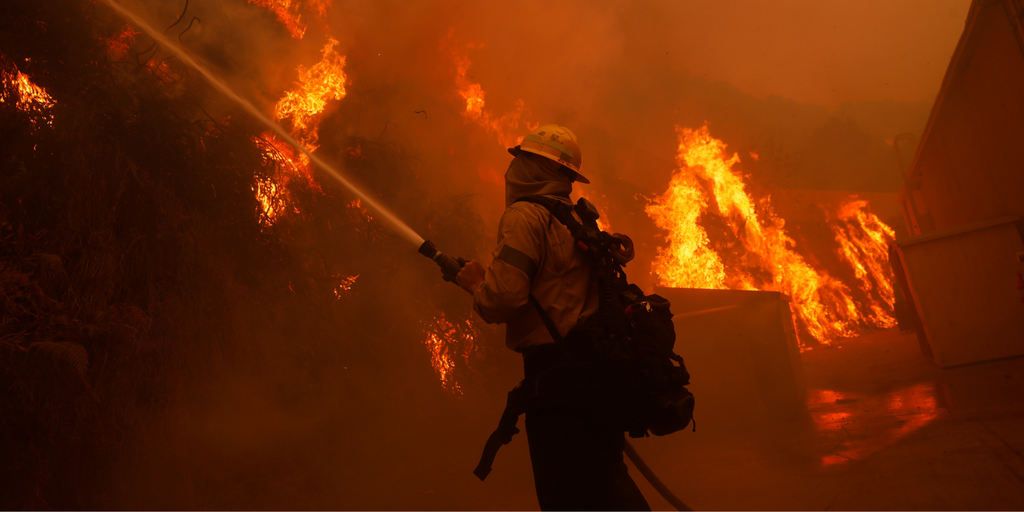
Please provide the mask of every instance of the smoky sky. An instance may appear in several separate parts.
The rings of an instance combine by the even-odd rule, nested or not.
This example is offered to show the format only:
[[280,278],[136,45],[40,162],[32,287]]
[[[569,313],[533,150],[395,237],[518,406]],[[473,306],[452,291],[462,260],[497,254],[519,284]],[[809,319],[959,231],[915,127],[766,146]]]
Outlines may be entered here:
[[[329,36],[339,41],[337,51],[347,56],[348,97],[328,106],[321,132],[322,152],[344,151],[333,142],[346,135],[394,143],[418,159],[433,188],[423,194],[472,193],[486,224],[494,226],[502,211],[502,177],[509,158],[497,137],[461,115],[466,103],[456,92],[453,52],[460,52],[472,61],[466,79],[483,87],[488,112],[495,118],[514,110],[518,100],[526,106],[523,121],[564,124],[577,132],[583,152],[583,170],[594,182],[580,191],[595,199],[613,225],[639,233],[654,231],[642,208],[646,199],[663,191],[676,166],[677,126],[697,128],[704,124],[742,158],[736,168],[764,190],[776,188],[895,193],[903,182],[891,142],[901,132],[919,137],[966,18],[969,0],[835,1],[809,0],[753,1],[525,1],[513,3],[446,1],[334,1],[323,19],[305,7],[299,9],[307,29],[304,39],[294,39],[267,11],[241,0],[191,0],[184,19],[201,18],[180,40],[268,112],[296,79],[296,66],[315,64]],[[135,0],[131,5],[159,25],[172,23],[185,4],[177,0]],[[210,110],[223,101],[210,94]]]
[[[677,126],[698,128],[703,124],[741,158],[735,169],[744,175],[756,199],[780,189],[830,191],[837,197],[864,191],[894,200],[902,180],[891,142],[898,133],[920,136],[965,18],[970,0],[760,0],[588,1],[334,0],[324,19],[301,7],[306,36],[295,40],[270,13],[243,0],[188,0],[146,0],[124,0],[125,4],[181,42],[246,97],[271,114],[275,101],[295,85],[297,66],[313,66],[330,36],[346,59],[347,97],[327,106],[320,128],[320,156],[338,163],[356,140],[394,152],[418,179],[412,184],[367,166],[355,181],[371,184],[370,194],[390,186],[392,199],[418,195],[434,200],[468,193],[491,237],[504,208],[502,177],[510,157],[496,136],[463,116],[465,102],[457,93],[453,52],[462,52],[472,63],[465,78],[485,90],[486,109],[495,118],[525,104],[524,122],[565,124],[578,134],[583,153],[583,171],[594,183],[578,190],[595,201],[614,231],[629,234],[637,244],[637,260],[628,267],[630,280],[647,289],[654,284],[649,262],[664,240],[643,210],[648,199],[664,191],[677,165]],[[413,313],[430,318],[443,297],[425,284],[395,278],[377,317],[335,326],[332,319],[309,329],[338,328],[337,340],[321,349],[339,362],[309,373],[325,383],[324,398],[302,402],[274,398],[308,373],[285,358],[265,358],[266,370],[236,380],[228,371],[197,392],[190,410],[163,424],[173,442],[150,444],[126,469],[126,507],[219,508],[534,508],[525,438],[502,450],[500,471],[483,486],[469,472],[519,373],[519,360],[502,346],[497,328],[482,340],[503,354],[486,364],[509,371],[480,374],[496,382],[479,401],[458,402],[440,388]],[[244,114],[211,90],[196,97],[206,115],[231,122]],[[361,273],[360,287],[386,265],[368,256],[348,273]],[[451,242],[440,248],[455,255],[488,260],[493,238],[475,255]],[[433,265],[409,248],[393,257],[404,265]],[[440,243],[445,229],[427,226],[421,235]],[[450,300],[469,316],[470,298],[459,293]],[[140,35],[136,52],[152,43]],[[291,340],[273,340],[275,347],[290,347]]]

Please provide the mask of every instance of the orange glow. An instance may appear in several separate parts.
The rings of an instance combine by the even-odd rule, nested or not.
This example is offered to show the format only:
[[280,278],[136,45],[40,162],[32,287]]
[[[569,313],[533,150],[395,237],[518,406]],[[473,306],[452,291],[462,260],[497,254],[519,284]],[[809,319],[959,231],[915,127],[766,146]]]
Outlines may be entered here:
[[327,11],[332,7],[332,0],[309,0],[308,3],[309,8],[317,13],[318,17],[322,18],[326,16]]
[[154,60],[156,59],[147,61],[146,65],[155,76],[166,83],[176,82],[181,79],[181,75],[173,70],[169,64],[167,59],[161,60]]
[[491,112],[485,109],[485,92],[480,84],[472,82],[467,76],[472,63],[468,55],[468,50],[482,48],[484,44],[474,44],[458,45],[454,40],[454,29],[451,29],[441,47],[450,48],[456,71],[455,79],[457,92],[465,102],[465,108],[462,114],[466,120],[474,122],[496,136],[499,143],[506,147],[512,147],[518,145],[522,138],[520,131],[521,122],[530,130],[537,128],[540,124],[521,121],[527,110],[522,99],[516,101],[515,109],[499,117],[493,117]]
[[895,326],[897,322],[894,316],[895,297],[894,292],[894,277],[889,265],[888,246],[895,238],[895,231],[883,222],[875,215],[867,211],[868,202],[854,197],[841,205],[831,225],[840,246],[838,252],[841,259],[853,268],[861,289],[870,297],[870,323],[878,327],[887,328]]
[[461,351],[461,357],[467,365],[471,355],[475,350],[477,330],[470,319],[461,322],[451,323],[445,317],[441,312],[427,327],[427,337],[424,341],[431,355],[431,364],[439,378],[443,388],[457,395],[461,395],[462,391],[453,374]]
[[880,397],[867,395],[838,393],[827,390],[809,390],[808,407],[819,432],[841,436],[842,440],[835,450],[821,458],[822,465],[827,467],[864,459],[872,454],[894,445],[911,433],[939,418],[944,413],[938,402],[936,383],[925,382],[892,392]]
[[[657,226],[668,231],[668,247],[659,248],[652,269],[662,285],[674,287],[779,291],[789,298],[796,323],[813,338],[823,344],[855,335],[863,326],[890,327],[894,324],[882,304],[859,305],[851,298],[849,287],[823,270],[813,268],[795,249],[796,243],[785,231],[785,221],[773,213],[768,197],[756,203],[746,191],[742,174],[732,167],[741,160],[737,154],[727,155],[725,143],[712,137],[705,125],[700,129],[679,128],[678,166],[665,193],[653,199],[645,209]],[[856,230],[849,231],[849,240],[864,252],[850,252],[866,269],[865,282],[886,282],[891,295],[891,278],[880,263],[877,235],[885,232],[877,217],[857,214],[864,205],[845,205],[837,221]],[[719,221],[736,241],[710,240],[705,225],[710,220]]]
[[[345,56],[339,54],[334,50],[339,41],[329,38],[322,50],[323,57],[320,62],[308,69],[303,66],[297,68],[299,80],[296,88],[285,93],[275,106],[275,116],[278,121],[290,120],[293,134],[310,151],[316,150],[318,142],[318,128],[323,112],[330,100],[342,100],[346,95],[345,87],[347,78],[344,72]],[[302,154],[302,160],[307,158]]]
[[293,38],[297,39],[301,39],[304,35],[306,27],[301,21],[301,16],[297,13],[301,2],[293,0],[248,0],[249,3],[265,9],[271,12],[275,17],[286,29]]
[[133,44],[138,33],[134,28],[126,24],[122,29],[120,33],[106,40],[108,55],[111,60],[118,60],[124,57]]

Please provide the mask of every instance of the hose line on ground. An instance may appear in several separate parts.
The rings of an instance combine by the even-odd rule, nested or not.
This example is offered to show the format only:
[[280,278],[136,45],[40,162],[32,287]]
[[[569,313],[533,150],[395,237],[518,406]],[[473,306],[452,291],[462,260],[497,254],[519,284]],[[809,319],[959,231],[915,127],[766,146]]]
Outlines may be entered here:
[[624,445],[624,452],[649,483],[653,486],[663,498],[679,511],[692,511],[692,509],[671,492],[642,459],[627,438]]

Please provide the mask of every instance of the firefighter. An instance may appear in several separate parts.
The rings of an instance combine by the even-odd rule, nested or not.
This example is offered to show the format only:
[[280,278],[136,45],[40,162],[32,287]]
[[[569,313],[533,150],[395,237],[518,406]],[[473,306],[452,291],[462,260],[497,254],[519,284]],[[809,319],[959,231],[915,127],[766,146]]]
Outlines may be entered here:
[[[594,322],[599,308],[596,277],[592,275],[590,261],[576,247],[570,231],[541,206],[516,199],[537,194],[572,204],[569,198],[574,182],[590,183],[580,172],[581,155],[576,136],[568,128],[548,123],[528,134],[520,145],[508,150],[514,157],[506,173],[506,209],[500,221],[492,264],[487,268],[475,260],[468,262],[456,278],[459,285],[473,296],[473,309],[488,323],[506,323],[506,346],[523,354],[525,376],[529,379],[566,361],[531,300],[531,293],[564,340],[585,342],[588,322]],[[649,506],[629,474],[623,460],[624,431],[598,419],[594,412],[569,406],[527,408],[525,423],[538,500],[542,510],[649,510]]]

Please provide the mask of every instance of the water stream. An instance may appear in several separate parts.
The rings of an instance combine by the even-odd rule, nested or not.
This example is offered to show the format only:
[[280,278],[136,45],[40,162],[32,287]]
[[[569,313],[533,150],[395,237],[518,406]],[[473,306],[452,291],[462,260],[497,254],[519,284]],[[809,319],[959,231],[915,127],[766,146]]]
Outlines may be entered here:
[[264,114],[249,101],[241,97],[209,70],[191,57],[184,50],[125,7],[112,0],[103,1],[125,18],[142,30],[183,62],[203,75],[211,85],[237,104],[281,138],[307,156],[315,166],[359,197],[364,204],[385,220],[395,232],[418,247],[423,243],[424,239],[378,201],[361,190],[335,168],[312,153],[280,126]]

